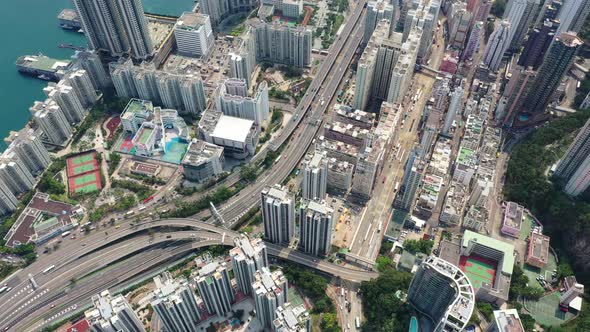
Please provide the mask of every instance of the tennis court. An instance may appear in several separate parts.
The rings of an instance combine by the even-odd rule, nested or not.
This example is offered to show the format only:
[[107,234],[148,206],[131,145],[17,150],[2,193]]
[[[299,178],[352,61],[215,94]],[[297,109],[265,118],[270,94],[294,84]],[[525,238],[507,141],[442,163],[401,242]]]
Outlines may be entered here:
[[100,173],[99,171],[93,171],[93,172],[78,176],[73,177],[69,179],[69,188],[71,193],[82,193],[100,190],[102,186],[101,184]]
[[100,190],[102,187],[98,162],[96,159],[96,152],[92,152],[86,153],[68,158],[67,161],[68,188],[70,193],[82,193]]
[[460,259],[459,266],[462,271],[468,276],[472,284],[475,289],[479,289],[483,283],[493,285],[495,278],[497,270],[497,264],[491,260],[478,256],[473,255],[471,256],[462,256]]

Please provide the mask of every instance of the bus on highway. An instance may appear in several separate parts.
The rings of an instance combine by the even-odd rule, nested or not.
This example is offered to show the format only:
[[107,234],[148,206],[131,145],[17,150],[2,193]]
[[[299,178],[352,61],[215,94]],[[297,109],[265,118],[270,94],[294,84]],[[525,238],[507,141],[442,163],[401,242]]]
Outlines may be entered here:
[[8,287],[4,286],[0,288],[0,294],[5,293],[3,292],[7,291]]
[[44,274],[46,274],[55,268],[55,265],[52,265],[46,268],[46,269],[41,272]]
[[71,231],[66,231],[62,233],[61,236],[64,238],[71,234]]
[[355,325],[357,329],[360,329],[360,320],[358,316],[356,316],[355,319]]

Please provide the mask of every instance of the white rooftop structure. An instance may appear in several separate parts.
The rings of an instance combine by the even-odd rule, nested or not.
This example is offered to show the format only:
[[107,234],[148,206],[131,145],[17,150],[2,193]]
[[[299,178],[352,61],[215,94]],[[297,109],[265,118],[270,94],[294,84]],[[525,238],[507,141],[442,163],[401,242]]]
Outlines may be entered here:
[[252,120],[241,119],[239,118],[227,116],[221,116],[213,132],[212,136],[223,139],[228,140],[243,142],[247,139],[249,133],[251,128],[254,123]]

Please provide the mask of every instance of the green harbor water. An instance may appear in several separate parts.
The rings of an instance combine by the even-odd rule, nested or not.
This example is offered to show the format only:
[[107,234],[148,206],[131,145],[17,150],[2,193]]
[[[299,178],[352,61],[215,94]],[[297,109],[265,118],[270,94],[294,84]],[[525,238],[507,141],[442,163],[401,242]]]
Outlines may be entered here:
[[[74,8],[70,0],[1,0],[0,11],[0,26],[3,31],[1,40],[0,57],[0,139],[6,137],[11,130],[20,130],[30,118],[29,108],[35,100],[44,100],[43,87],[48,83],[38,79],[22,75],[17,72],[15,65],[16,59],[22,55],[43,53],[48,56],[56,58],[67,59],[72,56],[73,51],[69,49],[61,49],[57,46],[62,43],[85,46],[86,42],[84,36],[76,32],[64,30],[59,27],[57,16],[63,8]],[[193,0],[143,0],[144,8],[146,12],[168,15],[177,15],[192,8],[194,4]],[[0,144],[0,151],[4,150],[6,146],[2,140]]]

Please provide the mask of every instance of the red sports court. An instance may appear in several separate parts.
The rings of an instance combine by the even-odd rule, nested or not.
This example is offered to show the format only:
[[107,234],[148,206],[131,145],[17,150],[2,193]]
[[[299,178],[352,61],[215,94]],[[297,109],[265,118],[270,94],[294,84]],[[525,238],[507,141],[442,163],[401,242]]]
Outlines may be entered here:
[[70,193],[82,193],[96,191],[102,189],[101,179],[98,162],[96,158],[96,152],[92,152],[88,153],[84,153],[68,158],[66,162],[68,179],[68,185]]
[[460,256],[459,268],[467,275],[475,289],[479,289],[484,284],[494,285],[497,272],[497,262],[477,255],[472,255],[468,256]]

